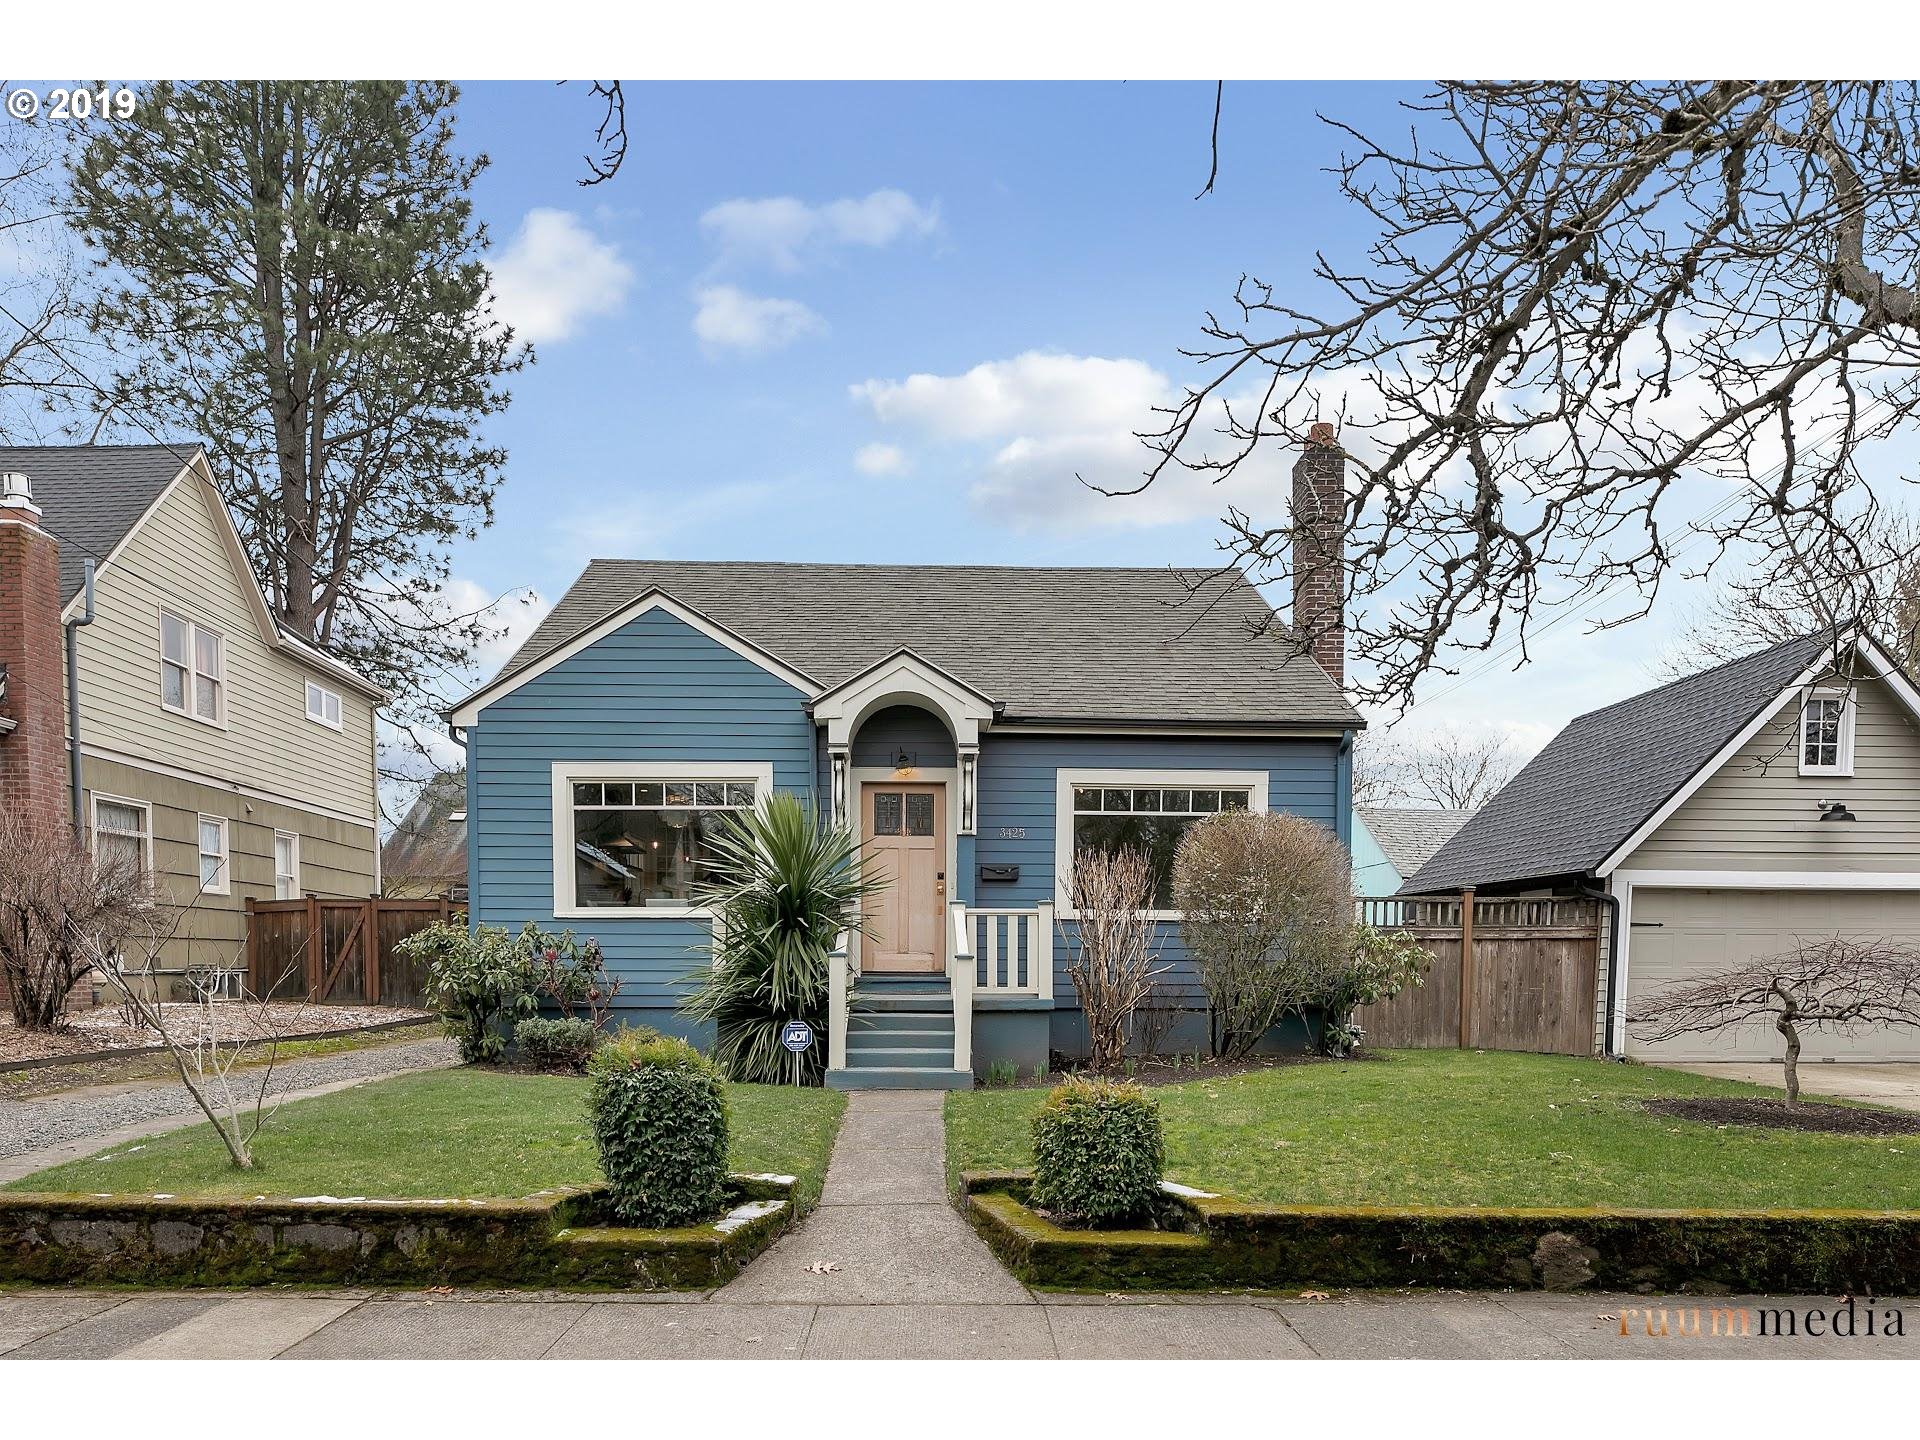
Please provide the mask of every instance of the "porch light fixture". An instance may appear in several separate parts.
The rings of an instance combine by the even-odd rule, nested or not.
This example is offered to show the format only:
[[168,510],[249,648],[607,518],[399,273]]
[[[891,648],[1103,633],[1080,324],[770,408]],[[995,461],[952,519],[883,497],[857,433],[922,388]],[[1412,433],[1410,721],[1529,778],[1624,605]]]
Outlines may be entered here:
[[1829,821],[1856,822],[1858,817],[1853,813],[1840,800],[1830,802],[1821,802],[1821,820],[1825,822]]
[[906,775],[912,774],[917,767],[917,755],[909,752],[904,747],[899,749],[894,759],[895,774]]

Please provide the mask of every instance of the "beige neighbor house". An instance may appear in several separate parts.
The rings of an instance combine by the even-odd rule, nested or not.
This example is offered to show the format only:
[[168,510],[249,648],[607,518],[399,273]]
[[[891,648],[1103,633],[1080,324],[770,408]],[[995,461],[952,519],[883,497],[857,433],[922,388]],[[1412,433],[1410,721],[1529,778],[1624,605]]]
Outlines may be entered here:
[[[1454,894],[1473,886],[1482,897],[1585,893],[1602,897],[1602,960],[1595,1018],[1597,1046],[1610,1056],[1680,1061],[1777,1060],[1784,1046],[1770,1022],[1650,1046],[1625,1023],[1635,1000],[1676,981],[1831,936],[1892,937],[1920,944],[1920,692],[1885,651],[1869,638],[1797,638],[1577,718],[1406,882],[1401,894]],[[1814,1031],[1805,1050],[1810,1059],[1920,1061],[1920,1029],[1885,1026],[1847,1035]]]
[[[379,892],[374,716],[383,691],[347,666],[275,624],[201,450],[154,445],[0,448],[0,662],[7,670],[0,716],[0,796],[56,827],[73,821],[97,850],[121,849],[145,860],[171,903],[185,910],[161,958],[169,989],[181,994],[187,972],[228,971],[242,963],[247,899],[365,896]],[[70,629],[75,656],[77,744],[69,720],[63,647]],[[94,563],[90,622],[85,571]]]
[[390,898],[420,898],[447,895],[458,904],[466,901],[468,884],[466,771],[462,769],[437,774],[423,787],[409,811],[382,846],[383,893]]

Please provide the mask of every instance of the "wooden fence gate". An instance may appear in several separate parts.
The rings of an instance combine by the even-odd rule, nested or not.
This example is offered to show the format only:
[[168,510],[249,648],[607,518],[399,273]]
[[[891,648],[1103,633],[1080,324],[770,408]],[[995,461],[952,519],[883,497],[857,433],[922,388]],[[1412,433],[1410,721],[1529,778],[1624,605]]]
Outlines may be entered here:
[[425,1007],[425,966],[409,963],[394,953],[399,942],[427,926],[449,919],[455,910],[448,897],[419,899],[298,899],[246,902],[248,990],[252,995],[270,999],[304,999],[317,1003]]
[[1405,1048],[1476,1048],[1584,1055],[1594,1054],[1599,924],[1598,902],[1581,899],[1477,899],[1469,891],[1458,899],[1366,899],[1358,902],[1359,919],[1377,928],[1411,933],[1433,960],[1424,985],[1355,1012],[1371,1046]]

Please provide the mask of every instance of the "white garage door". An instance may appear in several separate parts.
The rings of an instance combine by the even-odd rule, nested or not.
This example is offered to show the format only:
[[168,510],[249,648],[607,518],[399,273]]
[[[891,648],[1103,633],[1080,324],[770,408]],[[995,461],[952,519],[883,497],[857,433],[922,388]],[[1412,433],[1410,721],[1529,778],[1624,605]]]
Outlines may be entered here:
[[[1629,1014],[1636,1000],[1678,980],[1791,948],[1800,942],[1835,935],[1898,937],[1920,943],[1920,892],[1861,892],[1809,890],[1649,889],[1636,887],[1632,894],[1630,962],[1628,968]],[[1654,1047],[1627,1029],[1628,1055],[1665,1060],[1779,1060],[1785,1044],[1770,1022],[1740,1027],[1714,1036],[1686,1036]],[[1852,1037],[1810,1028],[1802,1031],[1803,1059],[1920,1060],[1920,1030],[1910,1026],[1861,1028]]]

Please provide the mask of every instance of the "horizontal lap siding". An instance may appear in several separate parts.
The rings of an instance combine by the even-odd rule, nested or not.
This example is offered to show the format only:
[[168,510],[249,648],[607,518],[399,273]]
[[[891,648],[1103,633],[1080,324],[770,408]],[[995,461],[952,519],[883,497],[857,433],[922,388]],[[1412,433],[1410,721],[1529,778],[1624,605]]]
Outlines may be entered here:
[[799,691],[663,611],[651,611],[485,708],[468,736],[470,883],[477,922],[517,928],[526,921],[598,939],[623,986],[618,1004],[631,1009],[670,1009],[684,991],[678,980],[706,961],[708,927],[705,921],[635,917],[558,920],[554,909],[551,767],[555,761],[763,762],[772,764],[776,789],[812,794],[814,729]]
[[[975,903],[983,908],[1024,907],[1054,897],[1056,779],[1061,769],[1259,770],[1268,773],[1268,809],[1305,816],[1339,832],[1342,806],[1336,741],[1329,739],[1115,738],[1092,736],[1019,736],[988,734],[981,739],[977,864],[1018,864],[1019,882],[977,885]],[[1162,923],[1156,965],[1169,968],[1160,983],[1164,996],[1181,1004],[1204,1004],[1197,974],[1181,940],[1178,923]],[[1069,944],[1055,944],[1057,1007],[1077,1009],[1077,999],[1066,970]],[[1008,828],[1025,830],[1022,838],[1002,835]]]
[[[1794,698],[1629,856],[1624,869],[1910,871],[1920,868],[1920,733],[1911,716],[1882,682],[1863,679],[1857,691],[1854,773],[1850,776],[1801,776],[1795,748],[1801,708]],[[1821,800],[1842,800],[1857,818],[1854,822],[1824,822],[1817,805]]]

